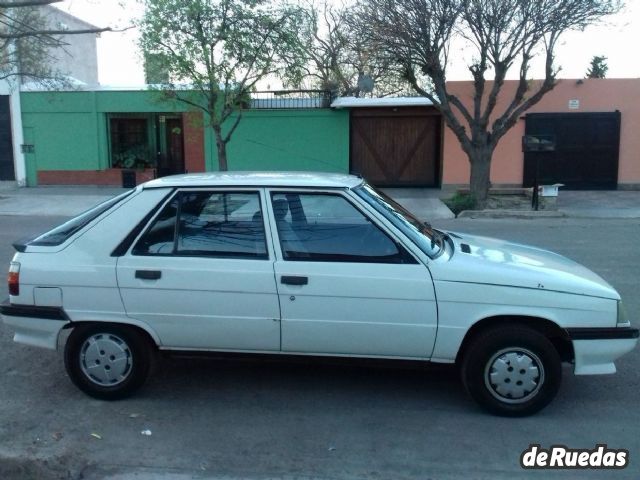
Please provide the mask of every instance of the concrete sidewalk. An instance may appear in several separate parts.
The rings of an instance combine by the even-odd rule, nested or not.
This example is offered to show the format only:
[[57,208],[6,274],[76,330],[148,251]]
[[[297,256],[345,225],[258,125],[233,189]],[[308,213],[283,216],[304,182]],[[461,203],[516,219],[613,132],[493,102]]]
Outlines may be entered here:
[[111,187],[81,186],[47,187],[38,187],[20,188],[3,185],[0,189],[0,215],[51,216],[74,216],[114,196],[127,191],[127,189]]
[[[17,188],[13,182],[0,182],[0,215],[53,216],[74,216],[118,194],[123,193],[126,189],[113,187],[79,186]],[[558,198],[558,216],[578,218],[640,218],[640,191],[561,191]],[[454,218],[453,214],[440,199],[443,194],[441,189],[417,188],[384,188],[385,192],[422,220],[429,221]],[[527,213],[526,218],[545,218],[536,212],[515,212],[520,216]]]
[[[107,199],[126,191],[126,189],[113,187],[79,186],[18,188],[14,186],[0,186],[0,215],[55,216],[74,216],[98,204]],[[438,197],[442,192],[438,189],[385,189],[385,192],[423,220],[445,219],[454,218],[453,214]]]
[[468,210],[460,213],[457,218],[482,219],[519,218],[524,219],[555,218],[591,218],[614,219],[635,219],[640,218],[640,191],[561,191],[557,199],[557,209],[534,211],[530,209],[517,209],[513,210],[505,209]]
[[383,188],[384,192],[415,215],[421,220],[431,222],[432,220],[456,218],[451,211],[440,199],[443,190],[434,188]]
[[560,191],[557,202],[558,210],[567,216],[577,218],[640,218],[640,191]]

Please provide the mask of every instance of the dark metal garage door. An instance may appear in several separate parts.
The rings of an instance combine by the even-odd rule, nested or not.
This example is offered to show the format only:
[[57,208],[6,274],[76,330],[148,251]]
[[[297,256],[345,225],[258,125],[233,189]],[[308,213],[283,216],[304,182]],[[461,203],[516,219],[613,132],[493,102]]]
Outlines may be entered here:
[[538,163],[540,184],[562,183],[569,189],[617,189],[621,112],[603,112],[601,113],[543,113],[526,115],[526,135],[539,136],[548,136],[556,141],[556,149],[552,152],[526,152],[524,156],[524,178],[523,183],[525,187],[533,186],[537,163]]
[[351,150],[350,155],[351,171],[361,174],[374,185],[383,186],[438,186],[439,180],[441,129],[441,117],[435,109],[427,107],[399,108],[364,108],[351,110]]
[[0,180],[15,180],[12,138],[11,120],[9,99],[9,95],[0,96]]

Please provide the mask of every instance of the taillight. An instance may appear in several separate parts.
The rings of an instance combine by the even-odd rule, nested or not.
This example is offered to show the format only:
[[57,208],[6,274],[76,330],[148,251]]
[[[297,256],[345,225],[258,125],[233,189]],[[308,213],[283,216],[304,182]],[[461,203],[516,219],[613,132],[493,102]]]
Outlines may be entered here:
[[19,296],[19,278],[20,264],[17,262],[12,262],[11,261],[7,279],[8,281],[8,288],[10,296]]

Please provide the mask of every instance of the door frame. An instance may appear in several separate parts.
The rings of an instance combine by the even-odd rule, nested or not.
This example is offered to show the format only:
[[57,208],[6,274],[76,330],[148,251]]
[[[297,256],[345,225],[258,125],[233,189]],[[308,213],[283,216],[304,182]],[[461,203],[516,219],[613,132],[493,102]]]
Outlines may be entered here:
[[[419,360],[430,360],[435,349],[439,325],[439,321],[434,279],[428,266],[427,255],[392,225],[388,225],[388,221],[372,208],[352,193],[350,189],[329,187],[323,188],[285,187],[264,187],[268,205],[268,214],[275,256],[273,264],[274,273],[280,306],[281,353],[287,355],[325,355],[347,357],[380,358]],[[284,350],[286,338],[284,330],[291,319],[286,318],[282,297],[287,298],[291,294],[293,302],[298,295],[294,292],[286,292],[286,286],[281,287],[279,275],[279,265],[290,265],[293,272],[302,268],[304,273],[290,273],[295,276],[308,274],[304,269],[305,260],[293,261],[284,259],[273,208],[272,194],[284,192],[314,195],[335,195],[344,199],[390,238],[414,257],[417,263],[409,264],[390,264],[373,262],[361,264],[371,268],[376,265],[382,268],[421,268],[424,275],[424,280],[433,290],[434,317],[432,326],[424,325],[433,330],[433,342],[429,345],[425,344],[424,354],[409,354],[387,353],[377,354],[358,352],[334,352],[294,349]],[[336,265],[336,271],[340,271],[338,265],[343,264],[347,269],[349,265],[360,265],[359,263],[327,261],[313,261],[313,270],[320,268],[324,264]],[[320,324],[327,324],[327,321],[319,320]],[[424,310],[424,316],[428,315],[429,311]],[[384,329],[382,324],[373,323]]]
[[[125,314],[129,318],[147,325],[154,331],[161,342],[160,349],[165,350],[192,351],[242,352],[276,354],[281,353],[282,334],[281,329],[281,311],[277,297],[277,287],[273,273],[274,269],[275,254],[267,204],[270,200],[266,195],[265,188],[258,186],[189,186],[173,188],[152,210],[153,214],[143,219],[140,227],[136,226],[137,233],[134,239],[123,253],[118,258],[116,265],[116,276]],[[204,192],[257,193],[261,207],[267,254],[267,258],[254,259],[250,258],[222,258],[224,260],[229,260],[241,262],[260,262],[268,272],[268,276],[273,282],[275,302],[277,306],[277,315],[266,317],[261,321],[277,323],[278,341],[277,349],[266,349],[245,347],[195,346],[169,345],[158,326],[143,318],[139,318],[128,310],[124,289],[132,289],[130,285],[122,285],[125,283],[120,276],[123,270],[127,270],[137,263],[134,259],[139,259],[138,265],[143,265],[142,269],[146,268],[147,259],[154,258],[160,262],[164,257],[177,261],[187,258],[191,261],[196,259],[200,262],[205,259],[215,261],[221,258],[214,255],[201,257],[197,256],[164,254],[150,255],[134,255],[133,250],[137,244],[147,233],[165,207],[181,192]],[[237,290],[242,293],[242,288]]]
[[[184,132],[184,122],[181,114],[177,113],[159,113],[154,115],[155,117],[155,121],[154,126],[156,134],[156,144],[157,148],[156,161],[156,167],[159,177],[161,176],[159,171],[160,167],[160,156],[164,156],[168,158],[169,152],[169,130],[167,127],[167,120],[178,120],[180,124],[182,144],[181,146],[182,152],[182,170],[171,173],[169,174],[175,174],[184,173],[186,170]],[[168,168],[173,170],[173,164]]]

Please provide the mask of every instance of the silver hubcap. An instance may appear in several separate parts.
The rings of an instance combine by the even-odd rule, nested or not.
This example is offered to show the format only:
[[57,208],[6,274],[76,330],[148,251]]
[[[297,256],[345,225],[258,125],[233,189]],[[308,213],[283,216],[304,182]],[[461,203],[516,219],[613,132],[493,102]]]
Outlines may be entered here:
[[485,369],[485,384],[490,393],[501,402],[512,404],[524,403],[532,398],[537,394],[544,382],[544,367],[538,356],[527,349],[511,347],[501,350],[492,356]]
[[92,382],[102,386],[112,386],[120,384],[127,379],[131,372],[133,360],[129,346],[120,338],[114,334],[104,333],[100,333],[91,336],[84,342],[80,351],[80,365],[83,372]]

